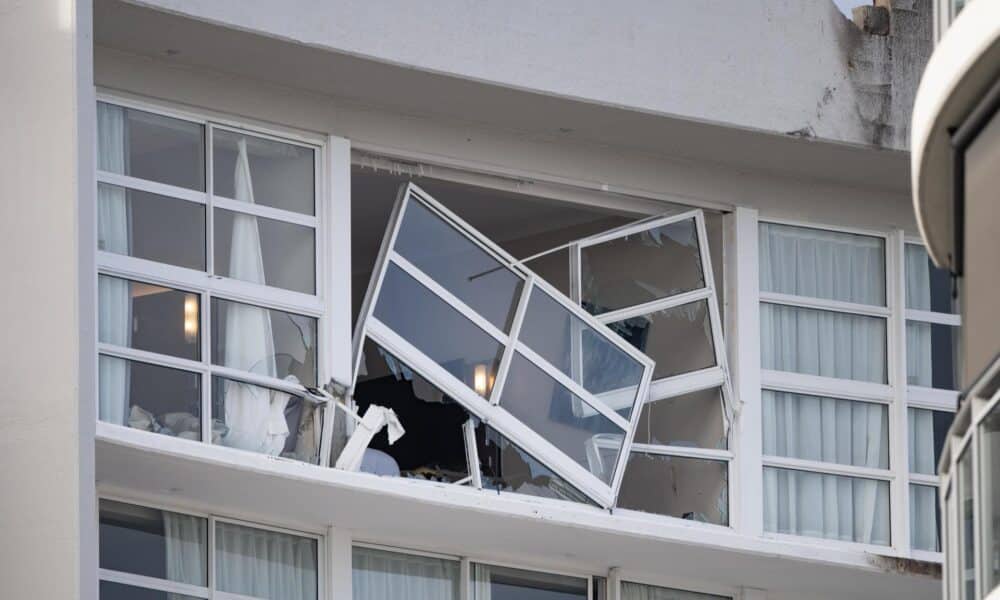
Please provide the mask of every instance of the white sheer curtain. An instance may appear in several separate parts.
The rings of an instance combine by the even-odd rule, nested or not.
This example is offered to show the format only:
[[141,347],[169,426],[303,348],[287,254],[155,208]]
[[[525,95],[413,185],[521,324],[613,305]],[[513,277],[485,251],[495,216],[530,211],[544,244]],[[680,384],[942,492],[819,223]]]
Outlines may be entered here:
[[[932,387],[932,341],[931,324],[922,322],[906,321],[906,344],[907,384],[928,387]],[[926,253],[921,247],[907,244],[905,251],[905,268],[906,308],[931,311],[930,269]]]
[[217,521],[215,541],[216,552],[215,559],[216,588],[222,591],[260,598],[288,600],[315,600],[317,596],[317,540],[308,538]]
[[162,514],[165,534],[166,558],[166,574],[168,580],[203,586],[207,586],[206,565],[207,526],[204,518],[165,511]]
[[471,600],[491,600],[491,594],[492,590],[491,585],[491,568],[487,565],[475,563],[472,566],[471,596]]
[[[910,408],[908,412],[908,444],[909,468],[912,473],[927,474],[936,474],[934,423],[934,412],[930,410]],[[939,545],[937,517],[936,488],[927,486],[910,486],[910,518],[911,542],[914,548],[935,551]]]
[[[875,305],[885,305],[884,245],[876,238],[762,223],[760,227],[760,290]],[[886,323],[882,319],[769,304],[761,305],[761,357],[764,368],[855,380],[883,382],[886,376]],[[826,537],[878,544],[888,544],[889,517],[884,488],[878,481],[819,475],[815,473],[767,468],[764,473],[765,528],[769,531]],[[794,446],[785,450],[807,451],[813,460],[830,460],[841,454],[859,458],[864,464],[879,463],[883,430],[883,413],[874,406],[839,414],[835,403],[782,401],[771,406],[770,438],[765,440],[765,452],[777,452],[780,444]]]
[[621,582],[621,600],[727,600],[728,597],[647,585],[629,582]]
[[938,491],[936,487],[920,485],[910,485],[910,526],[911,546],[915,549],[934,552],[941,551],[938,534],[937,495]]
[[[102,276],[99,280],[99,338],[101,342],[121,346],[129,346],[131,314],[128,282]],[[98,241],[100,250],[127,255],[130,249],[128,208],[125,189],[102,184],[98,186]],[[99,363],[99,419],[125,426],[128,412],[129,378],[129,363],[124,360],[101,359]],[[121,107],[98,103],[98,170],[123,174],[126,170],[126,125],[124,111]]]
[[369,548],[355,547],[352,554],[352,584],[354,600],[457,600],[459,596],[460,565],[457,561],[391,552]]
[[[274,392],[268,389],[230,380],[225,380],[225,420],[230,432],[222,438],[223,445],[274,455],[280,454],[289,433],[284,411],[290,398],[287,394]],[[272,377],[277,377],[273,333],[270,312],[266,309],[241,303],[228,303],[226,308],[223,365]],[[230,254],[229,275],[233,278],[254,283],[265,284],[261,239],[257,220],[254,216],[234,212]],[[240,138],[234,176],[236,201],[254,204],[252,182],[245,138]]]

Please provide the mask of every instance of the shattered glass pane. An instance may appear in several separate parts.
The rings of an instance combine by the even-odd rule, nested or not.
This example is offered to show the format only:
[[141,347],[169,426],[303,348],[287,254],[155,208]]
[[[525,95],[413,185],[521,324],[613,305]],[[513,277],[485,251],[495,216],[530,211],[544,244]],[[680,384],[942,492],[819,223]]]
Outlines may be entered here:
[[618,498],[618,507],[728,526],[728,464],[722,461],[642,453],[631,453]]
[[655,361],[654,380],[699,370],[717,365],[707,299],[687,304],[608,324],[609,328]]
[[716,449],[726,449],[727,445],[721,388],[712,388],[646,403],[643,408],[633,442],[636,443]]
[[[581,270],[582,306],[594,315],[626,307],[633,306],[685,292],[705,287],[695,219],[687,219],[638,232],[596,245],[581,248]],[[667,268],[651,268],[651,265],[662,265]]]

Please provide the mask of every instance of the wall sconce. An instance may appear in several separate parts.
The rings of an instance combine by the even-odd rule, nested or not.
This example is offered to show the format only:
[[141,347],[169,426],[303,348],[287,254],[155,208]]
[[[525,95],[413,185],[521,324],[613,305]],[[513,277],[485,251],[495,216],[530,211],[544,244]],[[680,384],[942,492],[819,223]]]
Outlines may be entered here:
[[473,378],[473,386],[476,393],[486,398],[488,391],[488,387],[487,366],[484,364],[479,364],[474,367]]
[[189,343],[196,342],[198,338],[199,326],[199,320],[198,297],[193,294],[187,294],[185,297],[183,310],[184,314],[184,320],[183,325],[185,341]]

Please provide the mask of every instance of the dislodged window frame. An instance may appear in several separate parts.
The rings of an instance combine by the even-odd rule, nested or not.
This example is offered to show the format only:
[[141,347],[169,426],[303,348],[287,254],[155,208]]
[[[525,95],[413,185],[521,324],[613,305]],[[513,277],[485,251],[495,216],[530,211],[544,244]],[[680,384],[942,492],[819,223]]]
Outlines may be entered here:
[[[177,289],[198,297],[200,310],[198,325],[200,360],[196,361],[127,347],[98,342],[97,355],[161,366],[197,374],[201,382],[201,442],[211,444],[213,376],[279,391],[315,404],[322,404],[319,463],[324,464],[329,452],[330,439],[328,421],[332,423],[334,408],[306,392],[301,385],[251,372],[213,364],[210,315],[213,298],[249,304],[266,309],[285,311],[317,319],[317,383],[330,379],[329,359],[332,353],[330,329],[331,285],[325,258],[331,245],[328,223],[332,198],[324,184],[324,159],[326,144],[318,137],[217,118],[210,119],[196,113],[103,91],[97,94],[98,102],[197,124],[204,128],[204,192],[98,169],[95,177],[98,183],[156,194],[171,201],[195,203],[205,208],[205,270],[201,271],[96,249],[97,274],[115,277]],[[315,295],[243,281],[214,274],[214,208],[311,228],[315,231]],[[213,132],[217,130],[243,134],[253,137],[311,149],[314,153],[314,216],[257,204],[250,204],[214,195],[213,174]]]
[[[654,363],[616,335],[609,333],[605,338],[644,368],[634,401],[631,420],[627,420],[558,369],[545,361],[518,339],[532,289],[538,287],[581,321],[603,332],[602,324],[545,281],[442,205],[413,183],[401,187],[382,242],[372,279],[363,303],[353,341],[354,382],[358,376],[364,340],[370,338],[391,353],[404,359],[427,380],[447,393],[478,418],[516,443],[599,504],[606,507],[613,506],[622,480],[641,405],[648,393]],[[403,270],[448,305],[503,345],[503,352],[495,382],[488,399],[479,395],[417,349],[374,316],[375,304],[390,263]],[[406,208],[412,202],[418,202],[456,229],[523,281],[508,336],[394,250],[395,243]],[[499,405],[500,398],[515,350],[554,380],[585,400],[624,431],[624,438],[611,485],[607,485]]]

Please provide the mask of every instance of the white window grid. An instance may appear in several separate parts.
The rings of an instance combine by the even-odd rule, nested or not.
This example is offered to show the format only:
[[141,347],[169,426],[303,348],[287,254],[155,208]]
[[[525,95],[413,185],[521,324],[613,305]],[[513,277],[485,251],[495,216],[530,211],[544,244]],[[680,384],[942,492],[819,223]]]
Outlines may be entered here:
[[[818,230],[839,232],[878,238],[885,243],[885,306],[880,306],[759,290],[759,303],[821,310],[879,318],[886,321],[886,384],[821,376],[761,368],[761,390],[827,397],[886,405],[888,412],[889,464],[888,469],[874,468],[763,454],[761,466],[888,482],[890,489],[890,546],[816,538],[827,544],[854,547],[881,554],[906,552],[909,543],[908,524],[908,488],[899,476],[908,471],[905,440],[905,407],[896,398],[898,371],[903,368],[905,381],[905,358],[901,354],[897,320],[903,301],[900,294],[903,288],[893,284],[892,273],[901,274],[902,255],[895,250],[901,233],[824,225],[810,222],[776,218],[761,218],[757,224],[771,223]],[[801,536],[764,531],[765,538],[801,540]]]
[[644,403],[670,399],[690,393],[711,389],[720,389],[723,401],[724,429],[727,441],[727,449],[636,443],[631,444],[631,453],[711,460],[726,463],[728,472],[734,457],[732,446],[732,423],[736,412],[722,328],[722,322],[703,211],[699,208],[667,216],[651,217],[573,242],[568,245],[571,300],[583,306],[581,250],[668,225],[690,220],[695,225],[704,285],[696,289],[599,314],[594,318],[606,325],[630,318],[642,316],[700,301],[707,302],[715,362],[715,366],[653,380]]
[[[102,91],[97,101],[194,123],[203,126],[205,146],[205,192],[100,170],[96,172],[96,182],[157,194],[165,201],[192,202],[205,208],[205,272],[101,250],[96,250],[97,274],[115,277],[171,288],[197,296],[199,301],[199,361],[99,342],[96,354],[176,369],[196,374],[200,377],[202,443],[211,443],[213,377],[222,377],[288,393],[306,399],[302,387],[281,379],[212,364],[212,334],[210,318],[213,298],[244,303],[315,318],[317,323],[317,384],[327,380],[329,370],[326,359],[330,354],[328,283],[323,258],[329,243],[325,215],[331,212],[329,196],[325,191],[322,166],[324,141],[310,136],[221,118],[208,119],[204,115]],[[214,255],[214,211],[215,207],[314,229],[316,294],[309,294],[233,279],[215,274]],[[214,195],[213,134],[217,129],[312,149],[314,157],[314,216],[262,205],[246,203]],[[329,460],[327,422],[332,416],[332,408],[324,406],[322,417],[324,432],[320,454],[320,465]]]
[[225,523],[243,526],[254,529],[276,532],[314,540],[317,548],[317,600],[323,600],[326,596],[326,583],[324,575],[326,562],[324,536],[318,533],[293,529],[233,518],[220,516],[213,513],[192,511],[187,509],[179,509],[166,504],[131,499],[124,497],[101,494],[98,500],[110,500],[205,519],[207,531],[206,542],[206,551],[207,587],[103,568],[98,569],[98,580],[198,598],[213,600],[265,600],[260,598],[216,590],[216,562],[215,540],[217,523]]
[[[911,321],[942,325],[956,328],[961,326],[961,316],[957,314],[911,309],[905,307],[905,260],[900,260],[901,274],[903,317],[900,352],[901,356],[900,388],[904,388],[902,395],[904,417],[908,408],[913,408],[952,413],[956,411],[959,392],[955,390],[949,390],[911,385],[907,383],[906,364],[907,366],[906,322]],[[940,477],[936,475],[913,473],[909,467],[909,458],[907,454],[905,466],[902,470],[904,492],[908,500],[910,485],[918,485],[935,488],[935,495],[940,495]],[[912,549],[912,554],[915,558],[934,561],[942,561],[943,552],[932,552],[924,550]],[[905,258],[906,245],[910,245],[924,247],[919,238],[903,237],[898,253]],[[943,551],[946,543],[944,536],[944,522],[945,518],[944,505],[940,503],[939,544]],[[911,508],[907,499],[907,512]]]
[[[627,421],[606,402],[614,393],[595,395],[533,351],[518,338],[532,290],[538,288],[595,331],[606,331],[601,323],[571,302],[566,301],[561,293],[522,265],[493,242],[478,232],[412,182],[401,187],[359,317],[353,344],[355,382],[359,369],[364,341],[368,338],[415,369],[432,384],[445,391],[471,413],[510,440],[597,503],[606,507],[612,507],[620,487],[642,400],[647,395],[653,368],[652,361],[616,335],[608,333],[604,338],[642,366],[643,374],[633,401],[632,417]],[[493,387],[488,398],[483,398],[374,316],[375,303],[390,264],[397,266],[445,304],[454,309],[504,347]],[[393,249],[407,206],[412,202],[417,202],[453,227],[523,281],[509,333],[505,333]],[[609,485],[569,457],[554,445],[504,409],[499,403],[503,388],[515,352],[525,358],[621,429],[624,438],[615,468],[613,481]]]

